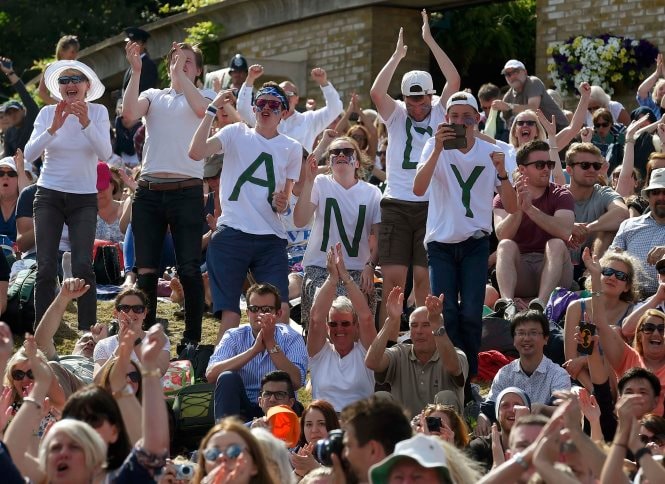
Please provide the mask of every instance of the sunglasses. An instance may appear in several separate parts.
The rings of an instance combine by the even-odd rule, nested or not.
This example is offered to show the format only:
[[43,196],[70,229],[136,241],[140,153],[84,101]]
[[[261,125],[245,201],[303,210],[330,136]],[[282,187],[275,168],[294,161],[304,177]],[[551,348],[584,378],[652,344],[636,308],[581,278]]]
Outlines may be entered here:
[[14,178],[18,176],[17,172],[15,171],[10,170],[4,171],[6,170],[0,170],[0,177],[2,177],[6,176],[10,178]]
[[663,445],[665,441],[665,435],[661,435],[661,434],[658,435],[648,436],[644,434],[639,434],[639,438],[642,444],[646,446],[647,444],[652,443],[656,444],[658,447],[663,446]]
[[127,373],[126,377],[133,383],[139,383],[140,379],[140,373],[137,371],[134,371]]
[[614,275],[617,280],[625,282],[629,280],[631,276],[627,272],[616,270],[610,267],[602,267],[601,270],[601,274],[607,277]]
[[352,321],[345,320],[343,321],[328,321],[327,324],[330,328],[336,328],[339,326],[346,328],[350,327],[353,324]]
[[645,334],[651,334],[655,332],[657,330],[661,335],[665,335],[665,324],[661,324],[657,325],[653,323],[644,323],[639,330]]
[[265,305],[267,306],[248,305],[247,310],[253,313],[273,313],[277,308],[273,306],[271,306]]
[[136,314],[142,314],[144,313],[146,308],[145,305],[138,304],[136,305],[120,304],[116,306],[117,310],[124,313],[127,313],[131,311],[135,313]]
[[281,110],[282,105],[280,101],[276,100],[259,99],[255,103],[256,107],[260,110],[263,110],[266,106],[271,110],[275,111],[277,110]]
[[514,123],[518,126],[521,127],[526,125],[531,127],[536,126],[537,122],[532,120],[519,120]]
[[352,148],[335,148],[329,150],[329,154],[333,156],[338,156],[342,154],[348,158],[349,157],[355,154],[355,150]]
[[546,166],[550,170],[554,168],[556,164],[555,161],[549,160],[537,160],[532,162],[526,163],[523,165],[526,166],[535,165],[535,168],[539,170],[543,170]]
[[518,72],[519,72],[519,69],[514,69],[516,70],[508,70],[504,71],[504,75],[505,77],[509,77]]
[[658,196],[663,195],[665,194],[665,189],[650,189],[652,190],[647,190],[647,194],[650,195]]
[[211,448],[204,450],[203,455],[206,461],[212,462],[218,459],[221,454],[230,460],[236,460],[245,449],[238,444],[230,444],[226,449],[222,450],[216,447]]
[[14,381],[20,381],[24,379],[27,376],[29,379],[34,380],[34,376],[32,370],[27,370],[29,371],[25,372],[21,370],[14,370],[11,372],[11,376]]
[[594,128],[598,129],[599,128],[606,128],[610,126],[610,124],[608,123],[594,123]]
[[[598,162],[581,162],[577,163],[571,163],[570,166],[578,166],[584,170],[589,170],[592,166],[595,171],[600,171],[603,165],[602,163]],[[618,175],[617,173],[617,177],[618,179]]]
[[62,85],[65,85],[70,83],[77,84],[88,80],[85,76],[79,75],[72,75],[70,76],[62,76],[58,78],[58,83]]

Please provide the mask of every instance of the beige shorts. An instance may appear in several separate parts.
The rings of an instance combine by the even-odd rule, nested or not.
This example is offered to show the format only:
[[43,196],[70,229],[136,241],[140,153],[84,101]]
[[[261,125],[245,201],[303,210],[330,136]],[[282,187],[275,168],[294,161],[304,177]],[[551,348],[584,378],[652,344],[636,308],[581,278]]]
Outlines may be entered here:
[[[515,291],[515,296],[522,298],[532,298],[537,297],[544,263],[544,253],[522,253],[520,256],[517,266],[517,281]],[[573,265],[569,257],[566,260],[558,284],[559,287],[570,288],[573,281]]]

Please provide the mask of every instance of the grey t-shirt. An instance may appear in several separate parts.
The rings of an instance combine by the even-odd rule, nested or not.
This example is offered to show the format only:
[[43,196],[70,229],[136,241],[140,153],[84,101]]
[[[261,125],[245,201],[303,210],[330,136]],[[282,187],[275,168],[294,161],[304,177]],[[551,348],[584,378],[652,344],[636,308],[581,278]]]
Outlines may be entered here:
[[575,223],[589,223],[599,219],[608,209],[611,203],[616,200],[623,200],[621,196],[610,187],[596,184],[589,199],[581,201],[576,201],[574,209],[575,219]]
[[[558,131],[567,126],[569,123],[563,112],[547,92],[546,88],[542,81],[537,76],[527,76],[522,90],[519,94],[512,88],[505,94],[503,100],[508,103],[523,105],[527,105],[529,98],[541,96],[540,109],[548,120],[555,115],[557,130]],[[512,115],[515,113],[504,113],[504,118],[507,118],[506,114]]]

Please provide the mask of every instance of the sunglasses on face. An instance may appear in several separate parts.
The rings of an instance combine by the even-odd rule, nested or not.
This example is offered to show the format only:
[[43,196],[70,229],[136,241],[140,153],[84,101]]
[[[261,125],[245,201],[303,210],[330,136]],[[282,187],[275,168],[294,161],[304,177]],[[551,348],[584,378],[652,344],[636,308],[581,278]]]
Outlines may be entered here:
[[253,313],[272,313],[277,309],[273,306],[265,306],[249,305],[248,307],[247,305],[247,310]]
[[657,196],[664,195],[665,193],[665,189],[650,189],[652,190],[648,190],[647,193],[649,195]]
[[516,70],[508,70],[504,71],[504,75],[505,77],[509,77],[518,72],[519,72],[519,69],[514,69]]
[[338,156],[342,154],[343,154],[347,157],[349,157],[355,154],[355,150],[352,148],[335,148],[329,150],[329,154],[333,156]]
[[10,178],[14,178],[18,176],[17,172],[10,170],[0,170],[0,177],[4,177],[6,176]]
[[327,324],[330,328],[336,328],[339,326],[346,328],[347,328],[353,325],[352,321],[345,320],[343,321],[328,321]]
[[610,124],[608,123],[594,123],[594,128],[598,129],[599,128],[606,128],[610,126]]
[[133,305],[124,304],[120,304],[116,306],[117,310],[124,313],[128,313],[131,311],[135,313],[136,314],[142,314],[144,313],[146,308],[145,306],[141,304]]
[[70,83],[77,84],[88,80],[85,76],[79,75],[72,75],[70,76],[62,76],[58,78],[58,83],[62,85],[65,85]]
[[601,270],[601,274],[607,277],[614,275],[617,280],[625,282],[629,281],[630,275],[623,271],[616,270],[610,267],[602,267]]
[[139,383],[140,379],[140,375],[138,371],[134,371],[127,373],[126,377],[133,383]]
[[34,376],[32,371],[31,369],[26,372],[25,372],[21,370],[13,370],[11,373],[12,379],[15,381],[21,381],[27,376],[29,379],[34,380]]
[[530,120],[518,120],[517,122],[516,120],[516,125],[520,127],[525,126],[525,125],[531,127],[536,126],[536,121]]
[[663,445],[665,441],[665,435],[656,435],[650,436],[643,434],[639,434],[639,438],[642,444],[646,446],[647,444],[652,443],[656,444],[658,447],[663,446]]
[[230,460],[236,460],[245,449],[238,444],[230,444],[226,449],[222,450],[216,447],[206,449],[203,453],[205,460],[211,462],[217,460],[220,455],[224,456]]
[[535,165],[535,168],[539,170],[543,170],[546,166],[550,170],[554,168],[556,164],[555,161],[549,160],[537,160],[532,162],[526,163],[523,165],[526,166]]
[[276,100],[272,100],[260,99],[255,102],[256,107],[260,110],[263,110],[266,106],[271,110],[275,111],[277,110],[281,110],[282,105],[280,101]]
[[[603,165],[602,163],[598,162],[581,162],[577,163],[571,163],[570,166],[578,166],[585,171],[590,169],[592,166],[595,171],[600,171]],[[618,173],[616,177],[618,178]]]
[[661,335],[665,335],[665,324],[661,324],[657,325],[653,323],[643,323],[640,329],[641,333],[642,332],[649,335],[653,333],[657,330]]

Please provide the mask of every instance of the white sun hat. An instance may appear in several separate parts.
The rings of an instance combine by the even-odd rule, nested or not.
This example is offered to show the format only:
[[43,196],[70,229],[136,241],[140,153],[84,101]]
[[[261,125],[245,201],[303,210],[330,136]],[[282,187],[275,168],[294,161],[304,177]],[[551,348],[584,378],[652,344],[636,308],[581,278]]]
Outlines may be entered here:
[[45,85],[49,90],[52,97],[58,100],[62,100],[58,79],[65,70],[76,70],[80,72],[89,80],[90,86],[86,94],[85,101],[93,101],[101,97],[105,91],[105,87],[93,70],[88,66],[80,61],[72,60],[61,60],[53,63],[48,66],[44,74]]

